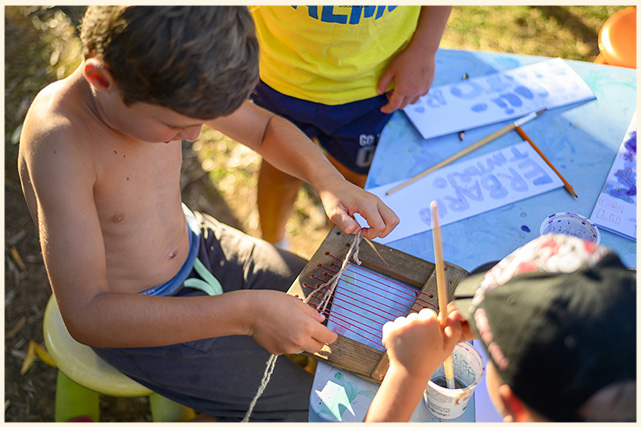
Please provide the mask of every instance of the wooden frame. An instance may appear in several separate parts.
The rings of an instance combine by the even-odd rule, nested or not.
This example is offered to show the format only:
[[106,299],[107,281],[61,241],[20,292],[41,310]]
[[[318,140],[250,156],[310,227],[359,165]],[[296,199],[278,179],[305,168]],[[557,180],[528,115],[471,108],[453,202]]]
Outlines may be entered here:
[[[367,242],[362,239],[359,246],[359,257],[362,266],[392,279],[397,280],[415,288],[423,293],[422,299],[431,302],[438,308],[437,288],[435,264],[383,245],[373,242]],[[380,383],[385,375],[389,365],[386,353],[339,334],[337,341],[330,345],[325,345],[319,352],[309,355],[323,362],[352,373],[371,382]],[[346,234],[334,227],[304,268],[287,293],[304,299],[315,289],[326,284],[313,276],[322,276],[322,265],[329,265],[332,261],[336,262],[334,256],[344,260],[355,235]],[[448,301],[452,300],[454,289],[462,278],[468,275],[467,271],[453,264],[445,262],[448,294]],[[416,301],[410,311],[418,311],[424,307],[424,303]]]

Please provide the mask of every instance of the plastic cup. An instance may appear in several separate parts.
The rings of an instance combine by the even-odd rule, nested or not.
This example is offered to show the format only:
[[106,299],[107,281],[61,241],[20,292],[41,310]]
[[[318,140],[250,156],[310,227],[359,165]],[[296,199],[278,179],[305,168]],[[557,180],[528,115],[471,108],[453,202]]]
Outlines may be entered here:
[[590,220],[583,216],[576,213],[568,212],[560,212],[549,216],[542,222],[540,229],[540,234],[542,235],[550,233],[563,234],[577,237],[581,239],[599,244],[600,240],[600,234],[598,229]]
[[485,365],[482,355],[468,342],[457,344],[452,354],[452,358],[454,370],[454,380],[460,385],[453,389],[449,389],[445,386],[441,386],[434,382],[445,377],[443,365],[433,374],[424,393],[424,402],[431,413],[442,419],[452,419],[460,417],[467,407],[475,388],[483,378],[485,370]]

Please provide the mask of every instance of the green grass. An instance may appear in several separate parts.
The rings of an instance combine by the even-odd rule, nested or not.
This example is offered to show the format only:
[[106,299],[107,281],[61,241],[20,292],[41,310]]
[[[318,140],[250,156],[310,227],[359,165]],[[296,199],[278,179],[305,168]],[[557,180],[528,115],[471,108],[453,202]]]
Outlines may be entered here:
[[441,44],[443,48],[487,51],[513,53],[588,61],[592,63],[598,54],[598,32],[607,18],[627,6],[455,6],[451,14]]

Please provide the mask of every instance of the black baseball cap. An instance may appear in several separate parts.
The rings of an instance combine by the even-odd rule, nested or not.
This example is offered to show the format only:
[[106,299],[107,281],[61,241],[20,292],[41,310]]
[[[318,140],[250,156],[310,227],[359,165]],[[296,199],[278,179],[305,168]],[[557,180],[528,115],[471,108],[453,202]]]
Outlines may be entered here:
[[636,275],[624,266],[618,256],[602,246],[571,236],[546,234],[521,247],[485,272],[473,273],[461,281],[454,292],[454,303],[480,340],[501,378],[526,405],[551,421],[582,421],[578,411],[588,399],[603,388],[620,381],[636,380]]

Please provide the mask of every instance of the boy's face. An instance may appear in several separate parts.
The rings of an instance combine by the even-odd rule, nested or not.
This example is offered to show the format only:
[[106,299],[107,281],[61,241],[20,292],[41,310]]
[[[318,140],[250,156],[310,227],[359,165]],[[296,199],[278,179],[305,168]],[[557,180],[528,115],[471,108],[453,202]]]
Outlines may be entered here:
[[499,414],[503,417],[507,416],[507,412],[499,395],[498,387],[504,383],[502,379],[499,376],[493,363],[488,361],[486,365],[486,385],[488,392],[488,394],[494,406]]
[[171,141],[179,141],[183,139],[192,141],[198,138],[204,121],[200,119],[193,119],[178,113],[166,107],[139,102],[126,106],[119,93],[116,89],[108,94],[103,105],[108,124],[117,131],[141,141],[156,143],[167,143]]

